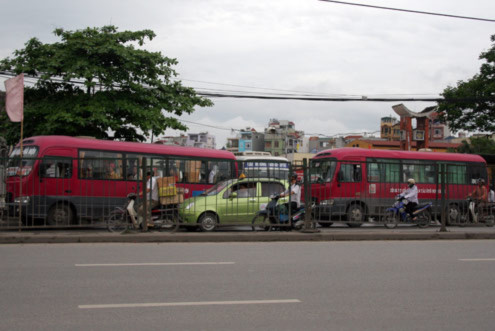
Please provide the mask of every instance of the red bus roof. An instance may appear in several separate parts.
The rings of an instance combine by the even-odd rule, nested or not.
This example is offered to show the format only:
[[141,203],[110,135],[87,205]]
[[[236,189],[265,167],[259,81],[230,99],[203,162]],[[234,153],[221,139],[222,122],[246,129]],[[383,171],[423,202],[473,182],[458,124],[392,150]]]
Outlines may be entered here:
[[176,146],[148,143],[126,142],[95,139],[91,138],[62,136],[52,136],[37,136],[23,139],[24,146],[35,145],[39,146],[40,150],[46,147],[70,147],[88,149],[102,150],[122,152],[128,152],[148,154],[162,154],[178,156],[187,156],[204,157],[226,159],[230,159],[235,160],[235,155],[228,151],[222,150],[206,149],[191,147]]
[[457,162],[461,161],[464,162],[477,162],[486,163],[484,159],[480,156],[475,154],[447,153],[435,152],[420,152],[412,151],[390,150],[355,148],[350,147],[346,148],[329,149],[317,153],[314,159],[330,157],[334,157],[338,160],[343,160],[347,157],[375,158],[409,159],[433,160],[437,160]]

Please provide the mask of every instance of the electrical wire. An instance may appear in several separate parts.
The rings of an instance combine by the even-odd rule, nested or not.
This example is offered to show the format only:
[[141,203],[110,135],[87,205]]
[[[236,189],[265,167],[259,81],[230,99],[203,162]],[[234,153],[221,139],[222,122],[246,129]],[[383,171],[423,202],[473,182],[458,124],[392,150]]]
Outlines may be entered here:
[[327,0],[319,0],[319,1],[339,4],[357,6],[379,9],[397,11],[411,13],[419,14],[432,15],[452,18],[465,19],[481,21],[490,22],[495,22],[495,19],[489,19],[473,17],[455,15],[439,13],[430,12],[414,10],[402,9],[390,7],[386,7],[357,3],[345,2],[341,1]]

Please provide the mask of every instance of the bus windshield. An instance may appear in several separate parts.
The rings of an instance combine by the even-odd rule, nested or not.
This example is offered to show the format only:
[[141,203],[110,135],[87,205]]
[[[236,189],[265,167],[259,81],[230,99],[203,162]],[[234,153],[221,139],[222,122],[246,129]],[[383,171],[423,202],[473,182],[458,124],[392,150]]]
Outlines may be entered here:
[[23,148],[22,166],[22,170],[19,169],[20,163],[20,148],[16,147],[10,154],[8,163],[7,168],[7,176],[18,176],[22,174],[22,176],[27,176],[31,171],[36,160],[38,153],[38,146],[27,146]]
[[240,168],[243,173],[248,177],[253,178],[269,178],[284,179],[288,179],[289,173],[289,164],[281,162],[272,162],[268,161],[266,162],[244,162]]
[[336,167],[337,161],[333,159],[326,159],[318,160],[312,160],[310,171],[310,179],[311,183],[315,183],[330,182],[333,177]]

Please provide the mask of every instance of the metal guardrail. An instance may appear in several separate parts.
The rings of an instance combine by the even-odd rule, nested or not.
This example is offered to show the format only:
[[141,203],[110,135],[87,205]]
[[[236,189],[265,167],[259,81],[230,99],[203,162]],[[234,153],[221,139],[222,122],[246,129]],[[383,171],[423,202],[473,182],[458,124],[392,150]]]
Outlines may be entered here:
[[[6,184],[9,173],[8,159],[0,159],[0,230],[39,228],[49,228],[106,227],[110,216],[117,210],[126,206],[128,193],[139,193],[146,183],[142,175],[124,180],[124,173],[117,178],[111,177],[85,180],[83,171],[78,167],[80,159],[66,159],[54,162],[55,169],[50,170],[51,163],[30,169],[39,175],[38,180],[28,182],[23,189],[24,193],[29,192],[29,201],[14,201],[13,197],[20,194],[19,177],[11,183]],[[338,179],[332,183],[326,178],[319,178],[318,172],[310,169],[308,163],[291,164],[288,174],[298,173],[302,191],[301,200],[306,207],[303,219],[305,228],[328,227],[335,223],[342,223],[354,228],[369,223],[385,225],[391,221],[386,217],[387,211],[394,203],[394,196],[405,188],[405,179],[415,177],[414,173],[405,173],[397,167],[397,163],[382,164],[384,172],[371,172],[373,165],[360,162],[341,162],[338,168],[345,170],[331,177]],[[248,177],[242,180],[231,178],[223,188],[221,184],[207,194],[203,193],[206,186],[200,179],[188,183],[186,179],[174,181],[175,190],[170,190],[163,197],[158,219],[169,219],[167,229],[176,229],[180,226],[193,230],[200,228],[207,230],[220,226],[241,226],[251,229],[253,220],[260,210],[266,209],[272,195],[285,190],[289,184],[289,180],[280,180],[281,174],[260,169],[261,177]],[[432,223],[444,219],[447,226],[463,226],[469,224],[493,225],[495,205],[486,203],[470,209],[470,203],[465,198],[476,187],[472,184],[478,171],[469,170],[470,178],[459,169],[443,169],[432,165],[427,172],[417,176],[420,203],[428,201],[433,204],[429,211]],[[292,227],[291,220],[295,213],[289,208],[279,207],[272,216],[272,223],[256,225],[257,229],[288,229]],[[139,171],[143,175],[150,169],[156,170],[157,161],[149,160]],[[204,169],[198,167],[187,172],[205,176]],[[375,179],[375,175],[385,176],[385,181]],[[407,164],[402,169],[414,170],[413,162],[409,168]],[[107,159],[101,158],[94,162],[107,163]],[[149,205],[151,198],[149,194],[146,199]]]

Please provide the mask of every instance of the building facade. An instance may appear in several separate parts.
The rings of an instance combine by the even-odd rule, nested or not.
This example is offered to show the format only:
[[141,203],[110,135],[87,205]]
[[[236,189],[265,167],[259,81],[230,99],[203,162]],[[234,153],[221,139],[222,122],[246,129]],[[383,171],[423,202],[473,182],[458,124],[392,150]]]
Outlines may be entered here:
[[290,154],[296,153],[303,148],[304,131],[296,131],[294,122],[285,120],[270,119],[268,126],[265,130],[264,135],[264,150],[271,153],[274,156],[286,156]]

